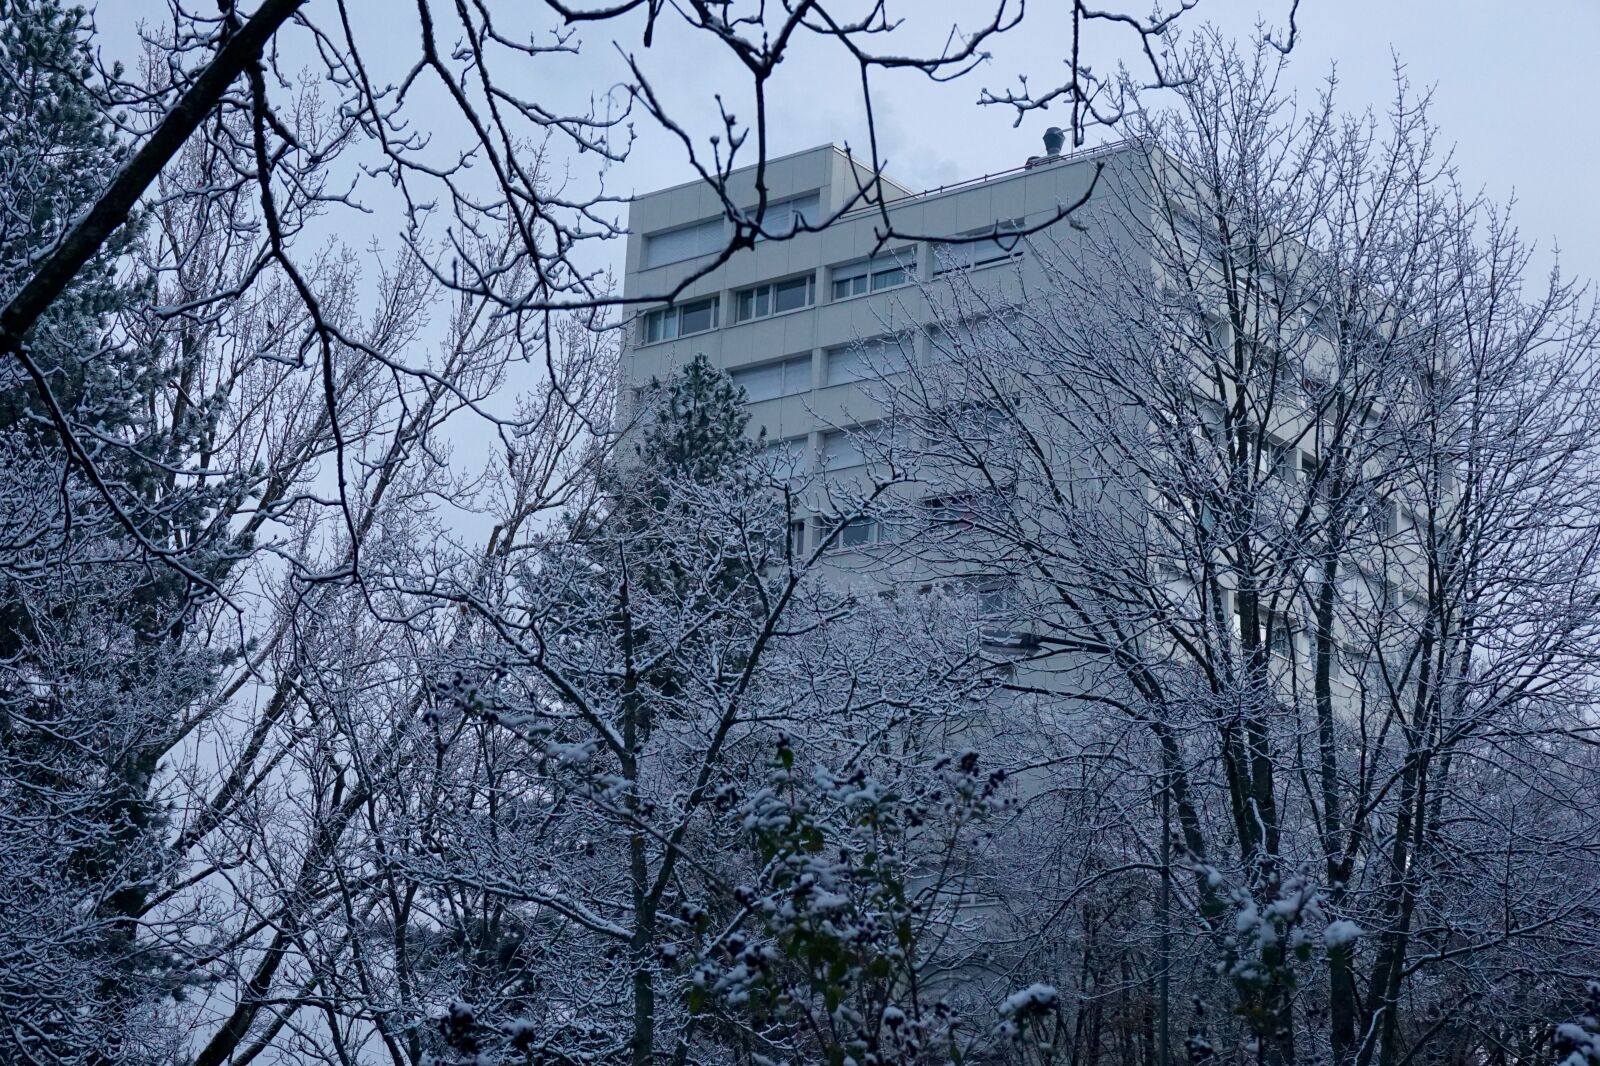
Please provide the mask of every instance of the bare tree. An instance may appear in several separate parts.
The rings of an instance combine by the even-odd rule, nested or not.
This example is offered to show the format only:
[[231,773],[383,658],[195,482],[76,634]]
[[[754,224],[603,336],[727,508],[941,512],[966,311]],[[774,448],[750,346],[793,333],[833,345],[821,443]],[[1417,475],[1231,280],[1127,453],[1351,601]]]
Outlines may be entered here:
[[[860,71],[864,97],[885,69],[960,78],[1022,14],[1005,2],[933,54],[906,55],[882,6],[847,20],[816,0],[739,16],[722,5],[544,6],[529,29],[488,5],[417,3],[403,79],[376,82],[373,27],[345,3],[265,0],[253,9],[174,6],[132,71],[91,71],[88,23],[48,0],[5,4],[0,240],[0,384],[6,640],[1,668],[6,964],[0,987],[8,1054],[38,1061],[350,1060],[370,1053],[412,1063],[438,1047],[429,1027],[450,997],[475,996],[527,1038],[571,1056],[625,1050],[636,1061],[731,1049],[749,1020],[724,996],[716,1025],[688,1005],[689,970],[664,954],[690,935],[664,908],[695,904],[729,923],[720,936],[692,930],[706,959],[743,926],[792,945],[795,928],[762,923],[731,871],[792,902],[796,887],[743,867],[755,845],[718,804],[762,774],[780,723],[788,743],[845,780],[866,758],[899,753],[873,780],[906,786],[882,811],[916,814],[949,719],[971,720],[987,689],[965,613],[863,606],[785,548],[788,517],[762,490],[672,484],[672,526],[623,522],[617,501],[650,494],[614,480],[614,291],[589,249],[621,234],[620,207],[600,175],[556,180],[571,157],[624,161],[626,119],[637,109],[670,135],[723,203],[728,240],[662,299],[743,249],[833,220],[780,218],[765,191],[773,71],[806,40],[843,50]],[[579,31],[607,33],[646,52],[667,24],[735,60],[752,120],[721,111],[716,135],[700,139],[652,91],[645,56],[625,56],[626,78],[593,113],[526,98],[518,87],[579,62]],[[760,1030],[768,1047],[809,1054],[835,1040],[902,1041],[893,1010],[934,1032],[949,1020],[906,1009],[904,991],[959,954],[971,867],[921,879],[940,826],[895,838],[934,953],[864,982],[850,1032],[798,1034],[793,1016]],[[395,212],[400,254],[362,254],[322,238],[376,203]],[[829,833],[864,855],[843,791],[822,790]],[[420,135],[421,97],[445,101],[455,139]],[[877,145],[845,211],[883,201]],[[1010,1004],[1012,1021],[1053,1017],[1043,996]],[[967,764],[945,763],[950,787],[987,787]],[[68,143],[54,119],[65,100],[83,137]],[[1145,38],[1171,24],[1106,17]],[[621,1027],[598,1034],[573,1023],[584,1011]],[[731,173],[755,163],[754,202]],[[560,989],[526,984],[541,967],[560,977]]]
[[[961,274],[923,286],[938,311],[930,364],[885,375],[880,397],[924,447],[924,531],[903,549],[942,572],[1009,577],[1035,649],[1018,663],[1019,683],[1060,707],[1053,719],[1073,731],[1042,758],[1073,768],[1046,796],[1119,829],[1058,882],[1055,920],[1105,894],[1104,882],[1165,872],[1156,810],[1170,808],[1174,849],[1193,872],[1173,884],[1190,921],[1178,935],[1215,939],[1252,1054],[1272,1063],[1327,1046],[1339,1061],[1398,1063],[1430,1041],[1480,1048],[1497,1042],[1464,1005],[1529,987],[1528,952],[1551,974],[1576,965],[1556,945],[1594,921],[1595,896],[1592,869],[1582,777],[1592,770],[1592,711],[1585,681],[1594,657],[1593,308],[1585,291],[1555,276],[1541,290],[1526,279],[1528,253],[1499,212],[1458,194],[1420,102],[1400,82],[1388,122],[1336,116],[1330,99],[1290,112],[1269,46],[1239,55],[1211,37],[1187,52],[1175,110],[1129,119],[1138,148],[1069,235],[1031,245],[1038,273],[1010,279]],[[1158,950],[1151,911],[1134,912],[1134,982],[1179,964]],[[1329,935],[1257,918],[1294,913],[1309,876]],[[1062,930],[1089,971],[1089,929]],[[1299,980],[1294,946],[1314,948],[1321,964]],[[1108,791],[1085,794],[1083,774],[1099,763]],[[1506,1025],[1535,1031],[1548,1002]],[[1187,977],[1195,994],[1214,995],[1202,970]]]
[[[214,14],[174,4],[170,26],[150,35],[163,76],[124,83],[118,70],[108,71],[107,112],[126,104],[130,156],[76,216],[40,243],[0,308],[0,348],[44,391],[49,383],[25,341],[40,316],[122,229],[167,167],[195,137],[213,141],[234,172],[223,184],[258,199],[260,229],[251,235],[256,271],[238,280],[246,288],[269,263],[285,278],[306,311],[306,351],[321,367],[325,407],[333,418],[336,351],[354,350],[390,373],[425,374],[398,354],[367,348],[322,310],[325,297],[292,247],[310,213],[358,209],[378,181],[403,221],[399,231],[415,262],[441,286],[491,302],[507,313],[536,321],[558,309],[608,306],[620,300],[584,249],[622,234],[619,200],[605,191],[603,173],[586,188],[549,177],[568,153],[619,164],[627,156],[629,115],[636,106],[679,144],[692,168],[716,191],[730,226],[725,243],[664,293],[638,294],[633,299],[668,298],[754,242],[827,226],[837,214],[885,199],[870,96],[875,73],[910,70],[940,81],[961,77],[985,59],[984,42],[1019,25],[1023,8],[1001,0],[967,33],[953,28],[941,48],[920,56],[899,51],[898,25],[880,4],[847,18],[819,0],[742,13],[720,4],[671,5],[639,0],[590,7],[549,0],[525,25],[484,5],[442,5],[422,0],[409,12],[415,44],[398,85],[375,81],[369,27],[346,1],[270,0],[247,14],[229,1]],[[858,190],[828,218],[800,219],[769,210],[766,175],[773,76],[785,57],[812,41],[839,49],[859,68],[871,144]],[[647,77],[648,62],[622,42],[636,38],[646,52],[669,29],[724,56],[746,79],[717,98],[748,100],[747,120],[719,104],[720,126],[702,142],[663,103]],[[612,33],[622,50],[626,75],[591,113],[525,97],[519,87],[580,63],[580,32]],[[1158,83],[1167,82],[1156,44],[1193,2],[1167,16],[1145,19],[1075,5],[1074,26],[1093,20],[1122,28],[1143,40]],[[119,515],[123,507],[98,471],[68,410],[45,403],[68,452]],[[304,56],[324,104],[316,122],[303,122],[306,91],[289,55]],[[735,167],[754,165],[753,203],[728,181]],[[332,418],[339,486],[348,489],[341,426]],[[1075,42],[1071,65],[1074,86],[1090,75]],[[423,98],[442,103],[450,120],[417,112]],[[425,136],[423,126],[461,131],[459,140]],[[181,566],[172,551],[152,542],[145,549]],[[885,210],[882,240],[897,236]],[[195,299],[230,299],[237,289]],[[1075,109],[1088,98],[1074,89]]]

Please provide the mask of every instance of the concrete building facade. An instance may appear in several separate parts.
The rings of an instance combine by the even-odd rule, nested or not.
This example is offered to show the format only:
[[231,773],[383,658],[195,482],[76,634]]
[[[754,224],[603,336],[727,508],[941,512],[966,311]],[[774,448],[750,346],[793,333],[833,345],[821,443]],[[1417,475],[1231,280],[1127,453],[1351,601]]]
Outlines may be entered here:
[[[1026,285],[1028,265],[1023,242],[1003,234],[1040,226],[1107,181],[1106,173],[1135,154],[1118,144],[1066,156],[1048,155],[994,175],[918,193],[873,172],[838,146],[826,145],[770,161],[765,172],[768,201],[764,230],[790,232],[798,220],[831,222],[819,232],[803,232],[743,250],[686,286],[669,305],[645,306],[633,323],[623,361],[626,395],[701,353],[747,391],[752,433],[758,433],[800,473],[825,467],[829,478],[846,475],[858,458],[850,443],[852,434],[878,417],[869,387],[879,350],[898,349],[901,358],[928,359],[930,312],[916,279],[933,279],[955,265],[979,280],[992,267],[995,285]],[[671,292],[725,246],[730,231],[717,191],[699,180],[641,196],[631,204],[624,287],[630,300]],[[735,202],[752,209],[757,201],[754,169],[733,172],[728,190]],[[991,235],[999,239],[941,245],[939,238]],[[885,213],[895,233],[914,234],[922,239],[883,239]],[[870,203],[863,190],[880,190]]]
[[[996,307],[1013,306],[1049,281],[1034,249],[1073,242],[1070,221],[1061,221],[1025,241],[1003,235],[1037,229],[1075,204],[1085,207],[1081,217],[1105,220],[1130,211],[1150,213],[1132,222],[1126,235],[1099,233],[1095,251],[1162,272],[1149,238],[1166,223],[1179,246],[1195,247],[1194,216],[1168,190],[1194,187],[1180,176],[1160,173],[1171,161],[1137,145],[1115,144],[1074,154],[1037,157],[1010,170],[919,193],[879,175],[834,145],[822,146],[769,162],[765,230],[786,233],[801,219],[828,226],[742,250],[712,270],[705,267],[726,245],[729,231],[718,192],[700,180],[645,195],[631,205],[624,292],[634,300],[672,292],[693,276],[669,305],[644,305],[633,324],[623,361],[624,388],[632,392],[701,353],[747,391],[751,426],[796,474],[812,474],[800,509],[811,516],[790,533],[810,549],[826,531],[839,548],[865,548],[891,538],[871,519],[841,528],[827,517],[841,510],[829,487],[865,473],[860,439],[885,417],[873,387],[886,362],[875,354],[931,365],[939,321],[951,321],[928,304],[942,298],[941,273],[963,268],[963,287],[989,286]],[[1348,568],[1351,617],[1376,616],[1384,604],[1418,600],[1415,551],[1407,540],[1417,521],[1396,492],[1379,519],[1380,551]],[[1279,474],[1304,485],[1318,468],[1318,416],[1302,395],[1262,414]],[[1275,610],[1264,641],[1288,660],[1307,663],[1312,652],[1305,623]],[[982,577],[981,548],[966,553],[964,566],[930,574],[928,554],[879,575],[891,583],[942,577]],[[733,173],[726,192],[746,210],[758,201],[753,169]],[[1148,499],[1108,509],[1125,516],[1169,505],[1148,483],[1129,490]],[[1296,357],[1302,373],[1316,377],[1328,345],[1315,339]],[[1198,375],[1194,383],[1200,415],[1230,399]],[[1225,583],[1223,613],[1238,623],[1238,599]],[[880,189],[881,200],[843,212],[866,189]],[[1184,607],[1184,580],[1173,577],[1174,605]],[[911,236],[884,239],[886,214],[895,233]],[[1208,609],[1195,608],[1197,629]],[[1232,344],[1223,331],[1215,343]]]

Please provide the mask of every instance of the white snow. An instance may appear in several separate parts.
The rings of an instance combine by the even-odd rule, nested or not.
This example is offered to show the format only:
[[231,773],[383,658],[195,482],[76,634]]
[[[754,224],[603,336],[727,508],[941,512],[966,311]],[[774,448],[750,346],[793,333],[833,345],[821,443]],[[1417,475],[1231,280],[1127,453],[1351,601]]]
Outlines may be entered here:
[[1021,1013],[1048,1010],[1056,1004],[1058,997],[1057,990],[1049,984],[1035,983],[1006,997],[999,1007],[999,1013],[1004,1017],[1011,1018]]
[[1330,950],[1350,945],[1361,936],[1363,931],[1355,922],[1345,919],[1340,919],[1329,924],[1323,934],[1324,943]]

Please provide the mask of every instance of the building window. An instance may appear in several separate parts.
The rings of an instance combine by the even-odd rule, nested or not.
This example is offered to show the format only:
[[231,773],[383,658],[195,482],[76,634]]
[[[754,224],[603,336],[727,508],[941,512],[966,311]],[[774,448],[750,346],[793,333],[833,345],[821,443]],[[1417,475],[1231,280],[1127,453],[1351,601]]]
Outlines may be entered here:
[[801,437],[769,443],[761,451],[761,462],[763,467],[770,470],[777,481],[786,482],[801,476],[805,467],[805,438]]
[[735,299],[736,306],[735,321],[740,322],[795,310],[810,306],[815,302],[815,275],[803,276],[757,286],[739,291]]
[[859,432],[834,431],[823,434],[822,441],[821,457],[823,465],[831,470],[836,470],[860,465],[865,461]]
[[833,268],[831,273],[833,301],[908,284],[915,279],[915,248],[907,248],[882,256]]
[[1022,648],[1036,646],[1038,642],[1035,637],[1019,627],[1024,620],[1021,616],[1021,598],[1017,582],[1013,577],[995,576],[969,580],[979,609],[980,637],[984,643],[1001,647]]
[[719,217],[647,236],[644,248],[644,267],[650,268],[722,251],[726,230],[724,220]]
[[826,352],[826,385],[831,386],[874,378],[903,369],[911,360],[906,337],[883,337],[833,348]]
[[868,547],[879,542],[879,524],[876,518],[861,516],[847,520],[837,528],[837,534],[830,547],[834,550],[842,550]]
[[845,430],[828,431],[822,434],[819,461],[831,472],[868,463],[892,459],[898,448],[901,430],[891,423],[880,422]]
[[1293,632],[1284,618],[1273,617],[1268,623],[1268,649],[1273,654],[1290,660],[1294,659],[1294,639]]
[[1341,644],[1331,659],[1338,669],[1330,672],[1353,685],[1359,685],[1374,665],[1375,657],[1371,649]]
[[[784,238],[789,237],[800,231],[803,225],[816,225],[819,221],[820,197],[817,191],[777,201],[769,202],[761,220],[762,233],[757,235],[757,240],[763,240],[769,237]],[[745,213],[752,219],[756,213],[753,206]]]
[[995,224],[954,235],[961,240],[937,242],[934,246],[935,275],[955,270],[973,269],[1021,256],[1024,225],[1023,218],[1013,218],[999,221]]
[[758,365],[734,369],[730,374],[733,383],[745,390],[747,402],[757,402],[810,391],[811,384],[811,356],[803,355]]
[[973,314],[947,329],[935,326],[926,331],[930,341],[928,357],[933,362],[993,357],[988,353],[1006,353],[1023,346],[1017,316],[1010,312]]
[[1203,229],[1202,224],[1192,214],[1182,207],[1174,207],[1171,219],[1172,231],[1179,240],[1180,248],[1184,247],[1198,249],[1204,244]]
[[1376,536],[1383,537],[1396,536],[1400,531],[1399,508],[1391,501],[1372,500],[1365,505],[1364,516]]
[[1260,462],[1265,466],[1269,476],[1284,482],[1291,482],[1295,480],[1295,472],[1296,452],[1291,446],[1268,439],[1259,455]]
[[648,312],[644,320],[644,343],[653,343],[707,331],[717,327],[718,297],[710,297]]
[[919,506],[928,525],[951,531],[964,531],[972,529],[982,521],[984,514],[984,502],[977,493],[964,493],[949,497],[937,497],[924,499]]

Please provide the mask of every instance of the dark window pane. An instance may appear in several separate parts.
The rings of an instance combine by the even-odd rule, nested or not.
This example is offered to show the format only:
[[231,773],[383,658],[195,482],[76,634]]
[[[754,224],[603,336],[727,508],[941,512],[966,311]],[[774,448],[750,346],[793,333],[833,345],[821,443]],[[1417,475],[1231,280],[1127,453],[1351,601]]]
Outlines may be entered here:
[[715,300],[704,300],[695,303],[683,305],[680,312],[679,334],[688,334],[710,330],[715,325],[714,316]]
[[868,290],[869,275],[867,266],[863,264],[857,267],[845,268],[849,273],[842,276],[836,272],[833,283],[833,299],[840,299],[864,293]]
[[857,518],[847,523],[840,532],[839,542],[842,547],[858,547],[872,544],[876,525],[875,519],[866,518]]
[[777,283],[774,287],[774,309],[775,313],[797,309],[807,305],[808,278],[797,278]]
[[651,312],[646,319],[646,342],[653,342],[672,339],[677,335],[678,311],[674,308],[670,308]]

